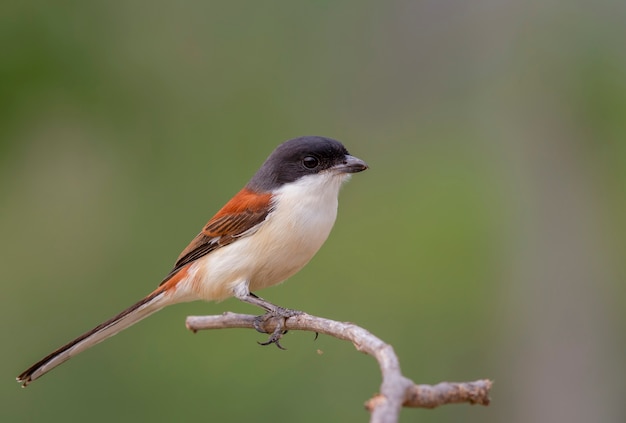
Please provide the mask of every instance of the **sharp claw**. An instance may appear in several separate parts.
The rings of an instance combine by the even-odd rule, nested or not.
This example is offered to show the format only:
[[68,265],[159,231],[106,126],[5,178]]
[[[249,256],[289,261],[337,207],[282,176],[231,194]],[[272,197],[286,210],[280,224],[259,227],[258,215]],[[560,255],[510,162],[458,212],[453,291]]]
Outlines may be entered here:
[[286,319],[303,313],[299,311],[279,307],[277,310],[269,311],[265,314],[261,316],[256,317],[253,324],[256,330],[261,333],[267,333],[264,329],[262,323],[264,323],[270,319],[279,319],[275,329],[266,342],[258,342],[259,345],[266,346],[274,343],[279,349],[284,350],[287,349],[280,344],[280,338],[289,331],[284,329]]
[[277,345],[275,346],[282,350],[288,350],[280,344],[280,340],[278,339],[272,339],[272,337],[271,337],[265,342],[259,342],[257,341],[258,344],[262,346],[267,346],[273,344]]
[[265,346],[272,344],[275,344],[279,349],[286,350],[280,343],[280,340],[282,336],[286,333],[286,331],[282,331],[282,325],[278,325],[274,331],[270,336],[266,342],[258,342],[260,345]]
[[315,332],[314,342],[315,341],[318,339],[319,335],[319,333],[317,332]]

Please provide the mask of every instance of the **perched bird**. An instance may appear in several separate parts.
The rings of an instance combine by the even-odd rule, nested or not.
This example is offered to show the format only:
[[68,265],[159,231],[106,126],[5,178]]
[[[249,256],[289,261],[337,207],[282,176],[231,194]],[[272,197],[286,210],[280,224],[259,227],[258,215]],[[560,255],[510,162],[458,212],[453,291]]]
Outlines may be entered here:
[[168,305],[196,300],[217,301],[233,296],[243,301],[263,308],[268,316],[282,320],[265,344],[278,342],[283,333],[284,320],[301,312],[277,306],[257,296],[251,292],[283,282],[307,264],[326,240],[336,219],[339,189],[350,175],[368,169],[365,162],[350,155],[340,141],[316,136],[307,136],[286,141],[277,147],[245,186],[212,217],[201,231],[181,253],[172,269],[156,290],[135,304],[43,358],[18,376],[16,380],[25,386],[77,354],[106,339]]

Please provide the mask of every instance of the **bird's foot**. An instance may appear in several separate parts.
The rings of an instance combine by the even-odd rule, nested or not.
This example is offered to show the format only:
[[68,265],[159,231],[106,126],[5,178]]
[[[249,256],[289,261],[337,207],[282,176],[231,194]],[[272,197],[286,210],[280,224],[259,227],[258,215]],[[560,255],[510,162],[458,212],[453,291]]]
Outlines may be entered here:
[[276,305],[272,310],[268,310],[264,315],[257,316],[254,321],[254,326],[257,331],[263,333],[270,333],[267,327],[275,326],[274,330],[271,332],[270,336],[266,342],[259,342],[259,344],[264,346],[274,344],[280,349],[285,350],[285,348],[280,344],[280,340],[285,333],[286,335],[285,324],[287,319],[296,316],[304,314],[302,311],[285,308]]

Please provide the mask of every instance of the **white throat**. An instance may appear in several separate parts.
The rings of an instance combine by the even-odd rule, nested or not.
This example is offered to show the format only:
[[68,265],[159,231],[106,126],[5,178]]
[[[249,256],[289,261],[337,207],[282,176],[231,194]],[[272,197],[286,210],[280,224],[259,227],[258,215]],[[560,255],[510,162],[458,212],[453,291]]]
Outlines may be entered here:
[[305,176],[294,182],[289,183],[276,190],[274,194],[277,203],[280,203],[280,209],[292,212],[288,214],[293,218],[298,219],[305,219],[299,224],[304,224],[310,219],[314,219],[319,222],[321,220],[329,220],[330,229],[335,221],[338,202],[338,196],[341,186],[349,179],[350,175],[346,174],[339,174],[329,171],[311,175]]

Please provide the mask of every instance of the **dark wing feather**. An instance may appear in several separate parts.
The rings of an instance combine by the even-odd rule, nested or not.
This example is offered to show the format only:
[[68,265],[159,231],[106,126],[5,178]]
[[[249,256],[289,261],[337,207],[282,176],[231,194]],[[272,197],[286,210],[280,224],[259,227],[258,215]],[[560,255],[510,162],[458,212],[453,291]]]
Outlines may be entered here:
[[160,284],[161,286],[186,265],[221,247],[229,244],[244,236],[252,234],[261,225],[272,210],[271,199],[271,194],[257,194],[244,188],[230,201],[207,223],[203,229],[182,252],[178,258],[173,268]]

